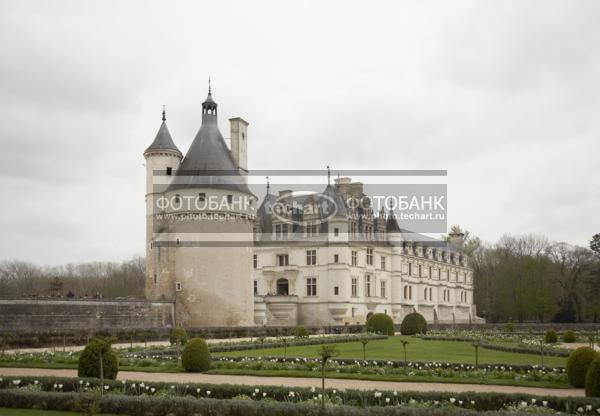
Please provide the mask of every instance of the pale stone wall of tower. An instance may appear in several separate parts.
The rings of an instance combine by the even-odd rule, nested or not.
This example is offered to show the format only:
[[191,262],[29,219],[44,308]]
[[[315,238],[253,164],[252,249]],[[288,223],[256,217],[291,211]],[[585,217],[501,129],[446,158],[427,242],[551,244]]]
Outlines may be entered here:
[[247,132],[248,122],[238,117],[229,119],[230,123],[231,154],[236,165],[244,172],[248,172],[247,155]]

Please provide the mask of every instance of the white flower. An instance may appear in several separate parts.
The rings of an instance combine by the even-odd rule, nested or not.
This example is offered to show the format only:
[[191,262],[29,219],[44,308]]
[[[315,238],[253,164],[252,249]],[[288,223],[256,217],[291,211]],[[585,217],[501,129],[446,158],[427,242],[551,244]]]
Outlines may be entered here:
[[15,385],[19,385],[21,382],[21,380],[17,379],[18,380],[13,380],[13,384]]
[[256,388],[255,387],[255,391],[254,389],[255,393],[259,393],[260,391],[260,389]]
[[592,405],[586,405],[586,411],[591,411],[593,409]]
[[39,381],[38,380],[34,380],[34,384],[37,385],[38,385]]
[[322,398],[322,394],[318,394],[318,398],[321,399]]
[[313,387],[312,386],[310,390],[313,394],[316,390],[314,386]]
[[471,405],[475,405],[475,401],[473,400],[471,400],[470,403]]
[[543,402],[542,400],[542,405],[545,407],[547,407],[548,403],[548,401],[544,400]]
[[138,385],[143,388],[144,386],[145,388],[145,384],[143,382]]
[[125,385],[126,384],[126,380],[122,380],[122,385]]
[[175,386],[173,385],[170,386],[171,389],[175,389]]
[[534,398],[531,399],[532,404],[535,404],[536,403],[536,399]]
[[390,402],[390,398],[388,397],[385,398],[386,403],[389,403]]
[[454,398],[450,398],[449,400],[453,405],[455,403],[456,399]]
[[79,380],[79,384],[82,385],[83,384],[83,380]]
[[267,395],[267,393],[265,392],[263,392],[263,397],[266,397]]
[[54,384],[53,387],[55,389],[59,386],[56,384]]
[[463,401],[461,400],[459,400],[459,405],[462,405],[463,403]]
[[292,391],[289,392],[289,397],[295,397],[295,393]]
[[207,390],[206,393],[207,396],[210,396],[211,393],[212,392]]
[[202,389],[198,388],[196,389],[197,393],[200,393],[200,390]]
[[107,386],[106,384],[104,387],[105,390],[108,390],[109,388],[108,384]]
[[337,392],[337,390],[335,389],[331,392],[334,394],[338,393]]
[[[86,387],[89,387],[90,385],[90,383],[88,382],[86,382]],[[135,387],[135,386],[134,385],[134,387]]]
[[394,391],[393,394],[395,396],[397,396],[397,391]]
[[583,413],[584,409],[582,407],[578,407],[577,410],[578,413]]
[[521,407],[527,407],[527,402],[523,401],[521,401],[520,404]]
[[156,390],[155,388],[151,388],[150,390],[153,394]]

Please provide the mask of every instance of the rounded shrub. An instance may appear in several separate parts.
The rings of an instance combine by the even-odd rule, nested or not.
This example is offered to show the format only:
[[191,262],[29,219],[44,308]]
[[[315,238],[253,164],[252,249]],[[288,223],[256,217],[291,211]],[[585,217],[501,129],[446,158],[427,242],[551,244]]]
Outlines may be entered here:
[[102,355],[102,365],[104,378],[109,379],[116,379],[118,371],[118,359],[109,342],[99,338],[93,338],[87,345],[82,352],[79,358],[78,365],[78,377],[91,377],[100,378],[100,355]]
[[570,384],[575,387],[580,388],[585,387],[587,371],[592,361],[593,361],[598,357],[598,353],[589,347],[580,347],[573,351],[568,357],[566,366],[567,376]]
[[299,338],[308,338],[309,336],[309,334],[305,327],[301,326],[296,326],[294,329],[294,337]]
[[427,323],[425,319],[421,314],[415,312],[409,314],[405,316],[401,324],[400,330],[402,335],[406,335],[425,334],[427,330]]
[[589,365],[586,376],[585,391],[587,397],[600,397],[600,355]]
[[545,343],[555,343],[558,341],[558,337],[556,331],[555,331],[551,329],[551,330],[546,331],[544,341],[545,339]]
[[575,332],[570,330],[567,330],[563,335],[563,341],[566,343],[572,343],[576,342],[576,337],[577,339]]
[[367,332],[378,333],[378,334],[394,336],[394,324],[392,318],[386,314],[382,313],[377,313],[370,316],[366,324],[366,328]]
[[171,345],[184,345],[187,343],[188,339],[188,335],[185,329],[181,327],[175,327],[171,333],[170,337],[170,341]]
[[206,343],[204,339],[198,338],[193,338],[187,342],[183,350],[181,359],[183,368],[188,372],[201,372],[206,371],[210,368],[211,356]]

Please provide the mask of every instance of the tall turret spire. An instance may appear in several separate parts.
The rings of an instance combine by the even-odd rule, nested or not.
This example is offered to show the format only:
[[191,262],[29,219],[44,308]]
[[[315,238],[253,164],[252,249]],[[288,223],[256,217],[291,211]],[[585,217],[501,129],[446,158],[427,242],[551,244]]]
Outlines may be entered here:
[[[212,115],[216,116],[217,114],[217,103],[213,100],[212,96],[211,81],[209,76],[208,85],[208,95],[206,99],[202,104],[203,112],[203,116],[206,115]],[[204,121],[204,116],[203,119]]]
[[208,95],[211,95],[211,79],[209,75],[208,82]]
[[266,191],[267,195],[269,194],[270,190],[269,176],[266,176]]
[[171,136],[166,124],[166,109],[163,104],[162,115],[162,122],[158,132],[154,140],[150,146],[146,149],[145,154],[150,151],[160,151],[169,150],[174,152],[181,157],[181,153],[175,144]]
[[164,103],[163,105],[162,116],[162,120],[163,122],[166,121],[166,109]]

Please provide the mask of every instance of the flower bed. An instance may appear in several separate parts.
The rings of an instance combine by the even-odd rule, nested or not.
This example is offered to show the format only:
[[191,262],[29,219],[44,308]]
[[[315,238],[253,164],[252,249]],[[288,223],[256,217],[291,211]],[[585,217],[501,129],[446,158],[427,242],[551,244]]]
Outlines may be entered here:
[[[124,413],[132,415],[157,414],[190,414],[249,415],[272,414],[282,415],[301,414],[318,414],[316,404],[321,402],[320,390],[312,388],[291,388],[271,386],[210,385],[204,384],[141,383],[130,381],[107,381],[101,387],[98,379],[88,379],[45,377],[6,377],[0,380],[0,407],[40,408],[62,410],[73,410],[79,396],[86,394],[97,394],[102,387],[104,394],[101,403],[101,411],[109,413]],[[369,408],[367,413],[355,414],[412,414],[408,413],[396,413],[401,407],[414,410],[420,408],[442,411],[495,411],[502,410],[519,411],[530,410],[586,414],[600,414],[600,399],[572,397],[567,398],[535,396],[523,394],[407,392],[342,390],[325,389],[328,411],[338,415],[337,409],[346,409],[349,413],[338,414],[354,414],[353,408]],[[286,411],[285,407],[270,408],[260,407],[274,402],[293,406]],[[230,406],[241,406],[244,411],[231,413]],[[251,403],[254,407],[245,407],[237,402]],[[207,406],[212,406],[213,412],[206,412]],[[229,403],[228,399],[234,399],[236,403]]]

